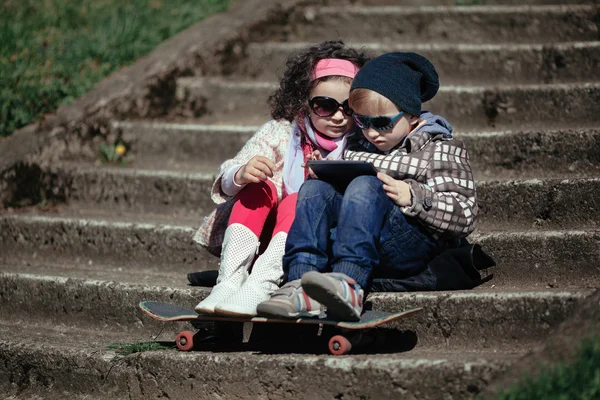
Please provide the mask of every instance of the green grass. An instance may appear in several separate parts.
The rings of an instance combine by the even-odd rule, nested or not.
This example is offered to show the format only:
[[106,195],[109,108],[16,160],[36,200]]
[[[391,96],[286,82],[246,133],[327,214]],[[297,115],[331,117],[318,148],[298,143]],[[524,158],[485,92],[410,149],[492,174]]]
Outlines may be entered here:
[[5,136],[54,110],[62,103],[71,102],[89,90],[93,84],[123,66],[148,53],[161,42],[209,15],[226,9],[232,0],[0,0],[0,136]]
[[600,399],[600,336],[596,336],[583,342],[575,360],[572,364],[561,363],[551,367],[545,367],[535,379],[528,378],[521,384],[514,386],[498,395],[496,400],[536,400],[540,399],[549,400],[595,400]]
[[176,345],[173,343],[161,342],[141,342],[139,343],[121,343],[111,344],[107,346],[107,349],[115,351],[116,355],[114,360],[118,360],[131,354],[150,351],[163,350],[171,350],[176,348]]

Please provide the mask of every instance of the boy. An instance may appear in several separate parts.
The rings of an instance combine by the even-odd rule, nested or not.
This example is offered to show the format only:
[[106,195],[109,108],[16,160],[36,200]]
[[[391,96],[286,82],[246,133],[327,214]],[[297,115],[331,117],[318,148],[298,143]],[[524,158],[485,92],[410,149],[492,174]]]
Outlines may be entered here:
[[[324,306],[330,319],[357,321],[362,311],[364,291],[373,277],[405,278],[419,274],[433,257],[474,230],[477,211],[475,186],[466,150],[461,142],[452,139],[450,125],[442,118],[421,110],[421,103],[432,99],[440,85],[434,66],[426,58],[414,53],[388,53],[371,60],[359,72],[352,83],[349,102],[354,112],[353,119],[364,135],[351,143],[345,153],[345,159],[370,161],[378,170],[377,177],[363,176],[354,179],[342,194],[331,185],[317,179],[307,181],[300,189],[295,220],[289,233],[284,260],[289,282],[258,307],[259,314],[284,317],[313,315]],[[332,273],[325,273],[330,266]]]

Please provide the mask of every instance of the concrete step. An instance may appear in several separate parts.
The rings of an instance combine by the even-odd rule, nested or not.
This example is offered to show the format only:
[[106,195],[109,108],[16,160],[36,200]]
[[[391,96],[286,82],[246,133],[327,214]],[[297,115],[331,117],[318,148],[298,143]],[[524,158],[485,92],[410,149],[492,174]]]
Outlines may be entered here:
[[598,4],[598,0],[401,0],[403,1],[395,0],[324,0],[323,4],[331,6],[338,4],[343,4],[359,6],[393,6],[397,5],[412,6],[444,6],[448,8],[455,6],[466,6],[470,7],[485,6],[516,6],[529,5],[533,6],[540,5],[565,5]]
[[499,229],[503,227],[509,230],[513,230],[519,227],[529,227],[542,226],[546,228],[568,229],[600,228],[599,221],[594,221],[594,216],[598,214],[600,210],[600,179],[557,179],[518,181],[482,181],[477,184],[478,202],[480,208],[479,221],[480,227],[493,227]]
[[507,179],[524,178],[545,178],[556,177],[583,176],[596,177],[600,171],[600,156],[596,150],[600,141],[600,130],[592,128],[590,129],[571,129],[557,130],[551,129],[475,132],[467,133],[457,132],[454,136],[465,143],[469,151],[472,165],[476,178],[480,179],[484,178],[488,179],[501,178]]
[[134,159],[132,163],[134,167],[145,166],[155,168],[159,165],[161,169],[177,169],[182,170],[216,172],[223,161],[233,157],[256,131],[259,126],[249,125],[215,125],[145,121],[114,121],[111,125],[111,129],[127,144],[128,152],[134,154]]
[[[579,129],[551,130],[541,129],[535,130],[455,132],[455,137],[464,142],[469,150],[472,166],[478,179],[501,179],[589,176],[596,176],[600,171],[600,154],[596,149],[600,139],[600,129]],[[199,124],[141,121],[115,121],[111,127],[125,141],[135,158],[131,165],[136,168],[147,169],[155,168],[212,173],[216,173],[221,162],[233,157],[259,127],[250,125],[230,125],[224,126]]]
[[[583,83],[576,84],[522,85],[490,87],[484,86],[442,86],[435,98],[429,102],[424,104],[423,108],[443,116],[450,121],[457,131],[470,131],[522,129],[533,129],[551,125],[553,129],[590,127],[598,124],[600,118],[595,107],[600,101],[600,83]],[[234,82],[218,78],[179,78],[177,82],[176,96],[179,104],[178,112],[184,115],[201,117],[199,121],[203,123],[252,124],[257,125],[267,120],[269,115],[266,99],[276,88],[275,84],[268,82]]]
[[469,237],[470,242],[481,244],[486,252],[490,253],[497,262],[497,266],[486,272],[494,274],[493,279],[489,284],[498,288],[511,287],[559,288],[580,287],[594,288],[600,286],[600,266],[589,260],[596,260],[600,255],[600,231],[570,230],[540,231],[519,231],[514,230],[503,232],[484,232],[478,231]]
[[[437,352],[433,353],[417,350],[396,354],[357,355],[342,357],[305,354],[255,354],[243,351],[219,353],[204,351],[185,353],[170,349],[138,353],[119,360],[114,351],[105,348],[116,339],[129,344],[132,338],[109,335],[96,331],[73,329],[66,333],[51,326],[13,326],[2,323],[0,346],[0,388],[8,397],[53,399],[74,398],[112,399],[117,398],[142,399],[175,398],[211,399],[216,398],[283,398],[294,392],[294,397],[304,399],[335,397],[373,396],[377,398],[401,395],[407,399],[438,399],[441,393],[447,399],[464,399],[473,397],[484,388],[487,383],[511,365],[521,354],[513,354]],[[23,335],[23,330],[39,332],[31,336]],[[428,385],[421,384],[424,372],[428,377]],[[67,338],[70,345],[64,346]],[[39,382],[53,382],[44,385]]]
[[[536,44],[521,43],[493,44],[487,43],[483,44],[443,43],[431,41],[421,44],[416,43],[412,40],[403,40],[388,44],[379,42],[367,43],[350,41],[346,44],[363,49],[372,55],[400,51],[416,52],[428,58],[435,66],[443,85],[471,85],[484,84],[497,85],[503,83],[511,85],[516,83],[525,84],[583,82],[598,80],[597,66],[600,62],[600,41]],[[268,42],[266,43],[252,43],[242,51],[234,69],[229,62],[221,73],[232,76],[275,81],[281,76],[288,56],[307,47],[310,43],[294,43]]]
[[331,7],[311,6],[297,10],[287,19],[281,20],[279,24],[271,24],[260,32],[267,41],[287,42],[299,41],[318,42],[324,38],[339,39],[349,42],[362,41],[392,43],[411,42],[424,43],[435,42],[458,43],[513,43],[517,37],[520,43],[548,43],[564,41],[575,41],[598,40],[599,30],[597,17],[599,8],[595,5],[567,5],[461,6],[413,7],[403,4],[387,5],[348,6],[341,9],[335,5]]
[[0,320],[0,391],[4,393],[3,398],[12,399],[105,399],[128,398],[128,376],[133,375],[125,361],[118,362],[115,351],[106,348],[108,344],[123,343],[150,342],[148,337],[118,334],[101,330],[84,329],[62,323],[45,323],[31,319],[16,324]]
[[0,217],[2,232],[0,242],[3,249],[0,259],[14,259],[27,261],[36,260],[88,265],[115,265],[120,267],[136,269],[173,270],[212,269],[217,267],[217,259],[192,241],[192,236],[201,221],[189,221],[186,225],[168,224],[162,219],[150,214],[129,215],[122,213],[85,210],[81,212],[72,211],[70,215],[40,214],[5,214]]
[[[423,307],[424,311],[408,318],[388,324],[387,328],[416,335],[420,348],[432,350],[452,350],[477,351],[493,349],[500,351],[520,351],[528,349],[570,315],[579,301],[591,293],[593,289],[498,290],[493,288],[471,291],[402,293],[371,293],[366,300],[366,307],[375,310],[398,312],[416,307]],[[191,308],[209,293],[208,289],[175,288],[162,286],[148,286],[131,283],[92,280],[46,275],[33,275],[10,272],[0,273],[0,286],[4,295],[0,299],[2,320],[16,324],[38,319],[56,324],[76,325],[91,329],[107,331],[156,334],[164,328],[165,335],[173,335],[183,329],[189,329],[189,323],[178,323],[164,324],[149,317],[139,310],[138,303],[143,300],[165,301]]]
[[124,212],[144,214],[167,214],[174,220],[189,220],[189,224],[197,224],[214,209],[215,204],[209,197],[218,167],[213,166],[212,173],[157,169],[144,169],[106,165],[99,167],[86,164],[67,163],[53,169],[51,173],[55,178],[55,187],[62,186],[61,192],[68,203],[73,206],[91,209],[99,208],[115,213]]
[[[209,194],[215,177],[211,174],[161,170],[150,170],[119,167],[94,167],[78,164],[67,164],[52,171],[52,175],[65,184],[59,191],[72,208],[100,209],[112,214],[129,213],[169,215],[171,222],[175,219],[198,223],[216,207]],[[596,228],[600,226],[600,180],[596,178],[505,180],[480,181],[477,186],[480,207],[479,222],[482,228],[533,228],[540,226],[547,228]]]
[[[188,225],[168,225],[151,222],[143,216],[120,216],[112,220],[96,215],[74,217],[26,214],[18,215],[0,215],[0,245],[4,251],[0,255],[0,263],[15,265],[23,271],[33,265],[65,265],[72,269],[83,268],[91,271],[109,266],[108,271],[143,271],[146,280],[158,276],[156,272],[172,272],[184,276],[188,271],[216,269],[219,260],[205,249],[191,241],[191,237],[196,228]],[[479,230],[470,237],[471,241],[482,245],[485,250],[493,255],[499,266],[488,272],[494,274],[494,280],[487,286],[508,287],[593,287],[600,284],[600,268],[591,261],[600,255],[600,230],[551,230],[519,231],[514,228],[510,231],[487,231]]]

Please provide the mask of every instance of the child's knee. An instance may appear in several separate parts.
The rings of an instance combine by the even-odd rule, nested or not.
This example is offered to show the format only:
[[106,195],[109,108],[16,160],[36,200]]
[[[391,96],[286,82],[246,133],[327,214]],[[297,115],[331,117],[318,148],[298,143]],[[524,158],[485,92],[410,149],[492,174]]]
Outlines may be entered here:
[[249,208],[254,208],[258,206],[265,206],[271,208],[277,204],[278,196],[275,186],[270,180],[261,182],[248,184],[238,195],[239,200],[246,206]]
[[308,198],[321,197],[321,196],[326,197],[332,194],[335,190],[332,185],[326,182],[316,179],[309,179],[303,183],[298,194],[298,201]]
[[344,194],[344,197],[351,197],[359,199],[363,199],[366,201],[372,200],[372,195],[385,195],[382,182],[374,176],[359,176],[352,181],[348,186]]

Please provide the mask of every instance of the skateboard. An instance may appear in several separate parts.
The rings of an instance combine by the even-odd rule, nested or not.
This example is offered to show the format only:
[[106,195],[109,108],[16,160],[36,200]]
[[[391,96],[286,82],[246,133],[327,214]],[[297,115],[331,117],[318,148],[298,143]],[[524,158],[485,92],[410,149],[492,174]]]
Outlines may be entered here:
[[[401,319],[421,312],[424,308],[415,308],[397,313],[393,313],[378,311],[367,311],[363,313],[360,320],[356,322],[349,322],[327,319],[326,314],[322,313],[319,317],[286,319],[259,317],[237,317],[217,315],[201,315],[192,310],[169,303],[153,301],[143,301],[138,305],[144,313],[159,321],[184,321],[191,322],[193,326],[205,322],[233,322],[244,323],[244,342],[248,341],[250,332],[246,335],[246,325],[250,324],[249,332],[254,323],[319,325],[319,333],[324,325],[336,327],[341,333],[332,335],[328,343],[329,352],[334,355],[341,355],[349,353],[353,346],[359,345],[363,340],[363,332],[387,323]],[[176,346],[183,351],[191,351],[194,347],[194,333],[189,331],[181,331],[176,338]]]

